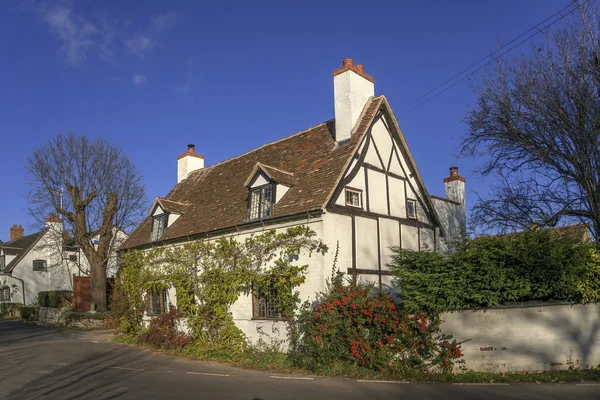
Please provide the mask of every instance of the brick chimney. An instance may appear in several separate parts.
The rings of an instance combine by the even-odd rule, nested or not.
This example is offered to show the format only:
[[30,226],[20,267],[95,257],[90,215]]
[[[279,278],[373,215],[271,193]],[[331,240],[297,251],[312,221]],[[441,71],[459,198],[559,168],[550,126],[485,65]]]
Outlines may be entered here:
[[10,229],[10,237],[9,239],[11,242],[19,239],[23,237],[24,237],[24,229],[21,225],[13,224],[13,225]]
[[460,203],[464,205],[466,201],[465,186],[466,179],[459,175],[458,166],[450,167],[450,173],[449,177],[444,178],[446,198]]
[[186,153],[182,154],[177,157],[178,163],[177,175],[178,177],[178,183],[187,178],[190,173],[196,170],[204,168],[204,156],[200,154],[195,153],[195,144],[188,144],[188,149]]
[[334,82],[334,100],[336,141],[339,142],[350,139],[353,129],[359,118],[365,105],[374,94],[374,78],[364,73],[364,65],[355,65],[353,59],[343,59],[343,66],[333,72]]

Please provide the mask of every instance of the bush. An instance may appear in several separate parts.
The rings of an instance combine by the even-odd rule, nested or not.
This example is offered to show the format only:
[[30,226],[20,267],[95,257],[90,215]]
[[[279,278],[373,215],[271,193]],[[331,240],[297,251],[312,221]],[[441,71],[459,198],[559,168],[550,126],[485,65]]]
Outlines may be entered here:
[[24,304],[18,303],[6,303],[2,302],[4,303],[0,303],[0,315],[5,316],[17,316],[18,313],[23,305]]
[[441,312],[497,306],[507,302],[540,300],[545,301],[558,301],[581,302],[599,298],[592,295],[600,290],[600,279],[595,279],[594,268],[598,268],[600,258],[596,257],[592,245],[578,242],[568,237],[561,236],[551,230],[541,230],[499,237],[482,237],[465,242],[453,253],[416,252],[395,248],[390,267],[396,278],[393,283],[399,290],[403,303],[408,311],[435,315]]
[[104,320],[112,318],[113,316],[111,312],[97,312],[93,313],[87,312],[72,312],[67,315],[67,321],[94,320]]
[[448,336],[441,334],[437,321],[423,314],[413,315],[406,313],[392,297],[375,290],[371,285],[358,284],[344,285],[338,282],[328,292],[319,296],[316,303],[312,305],[305,303],[300,312],[298,319],[297,331],[292,338],[291,360],[297,367],[306,368],[315,372],[323,370],[340,363],[363,367],[375,371],[405,372],[419,371],[423,372],[450,371],[460,359],[461,353],[460,346]]
[[73,292],[64,290],[57,290],[55,291],[42,291],[38,292],[38,305],[41,307],[59,308],[72,305]]
[[151,320],[148,330],[139,336],[139,340],[160,349],[168,349],[168,350],[185,347],[191,340],[185,335],[177,330],[177,324],[178,317],[176,308],[172,307],[169,312],[160,314],[158,317]]
[[37,307],[32,307],[24,306],[20,308],[20,316],[23,320],[27,321],[31,321],[36,319],[37,317]]

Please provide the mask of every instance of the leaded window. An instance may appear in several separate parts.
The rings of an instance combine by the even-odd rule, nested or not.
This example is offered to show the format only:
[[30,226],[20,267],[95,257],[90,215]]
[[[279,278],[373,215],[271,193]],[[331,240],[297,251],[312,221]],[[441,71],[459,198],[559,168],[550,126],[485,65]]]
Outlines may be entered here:
[[34,260],[33,263],[33,271],[39,271],[37,272],[46,271],[47,269],[47,265],[46,260]]
[[275,303],[275,298],[277,293],[275,288],[271,286],[266,290],[255,289],[253,292],[253,302],[254,308],[253,313],[253,317],[259,319],[278,319],[282,318],[282,315]]
[[163,234],[167,226],[168,220],[168,215],[167,213],[156,216],[154,216],[152,222],[151,240],[154,241],[158,240]]
[[345,195],[346,205],[349,206],[353,207],[362,208],[362,192],[359,190],[349,188],[345,188]]
[[250,189],[248,211],[248,219],[251,220],[266,218],[272,214],[273,208],[274,193],[272,184],[267,184],[256,188]]
[[148,312],[150,314],[157,315],[168,311],[167,293],[167,289],[166,288],[156,291],[149,291]]
[[0,288],[0,301],[5,302],[10,302],[11,300],[11,294],[10,287],[6,286],[2,288]]
[[416,200],[408,199],[407,202],[407,214],[408,218],[415,219],[417,218],[417,205]]

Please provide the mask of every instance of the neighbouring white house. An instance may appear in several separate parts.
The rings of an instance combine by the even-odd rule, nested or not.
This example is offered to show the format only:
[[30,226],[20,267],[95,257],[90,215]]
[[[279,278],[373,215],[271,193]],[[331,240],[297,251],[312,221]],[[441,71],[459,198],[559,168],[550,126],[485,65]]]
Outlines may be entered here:
[[[61,290],[73,290],[73,275],[82,276],[88,276],[90,268],[87,259],[64,228],[62,220],[54,214],[46,219],[45,228],[38,232],[25,236],[23,226],[14,224],[10,229],[10,242],[0,243],[0,302],[9,302],[31,304],[37,302],[37,296],[40,291]],[[128,237],[123,231],[116,230],[110,257],[108,261],[107,276],[114,277],[117,272],[117,249]],[[97,235],[91,234],[92,243],[97,240]]]
[[[177,158],[177,185],[163,198],[155,198],[147,217],[123,245],[122,249],[146,249],[156,246],[176,245],[201,238],[207,240],[233,236],[242,240],[250,235],[273,229],[279,230],[298,225],[309,226],[331,249],[325,254],[302,255],[298,263],[309,265],[305,283],[298,289],[303,301],[325,289],[326,279],[331,276],[335,253],[338,248],[337,266],[343,272],[380,285],[389,285],[392,278],[386,264],[390,259],[390,245],[415,250],[447,251],[465,228],[465,179],[459,175],[457,166],[450,168],[450,174],[444,180],[446,198],[430,196],[391,108],[383,94],[375,96],[373,78],[364,72],[364,67],[346,58],[342,67],[333,72],[335,114],[333,119],[214,165],[205,166],[204,157],[196,153],[194,144],[188,145],[188,151]],[[257,340],[260,331],[285,332],[267,297],[242,296],[232,307],[233,320],[251,340]],[[169,304],[176,305],[175,290],[169,290],[149,296],[151,315],[165,311]]]

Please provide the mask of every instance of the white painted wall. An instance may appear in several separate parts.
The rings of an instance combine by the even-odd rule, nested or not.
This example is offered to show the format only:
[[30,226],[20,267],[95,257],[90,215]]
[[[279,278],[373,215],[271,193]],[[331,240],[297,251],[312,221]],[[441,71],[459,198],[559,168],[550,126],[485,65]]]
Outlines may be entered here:
[[417,251],[419,250],[419,243],[418,239],[419,231],[418,233],[419,228],[411,226],[405,225],[401,225],[401,232],[402,248],[405,249]]
[[204,168],[204,159],[199,157],[189,155],[185,155],[185,156],[178,159],[177,176],[177,181],[178,183],[187,178],[190,173],[196,170]]
[[524,308],[494,309],[483,311],[468,311],[443,314],[441,318],[445,321],[441,326],[442,332],[453,335],[458,341],[466,341],[462,346],[467,368],[477,371],[491,371],[496,372],[562,370],[567,369],[571,366],[579,368],[592,368],[600,364],[600,303],[590,305],[562,305]]
[[353,128],[362,112],[363,109],[370,97],[374,96],[374,84],[351,71],[347,71],[334,77],[334,101],[336,142],[348,140],[351,136]]
[[400,246],[400,229],[399,222],[395,220],[383,218],[380,218],[379,222],[381,247],[380,248],[382,264],[382,270],[386,270],[390,269],[385,265],[391,262],[392,250],[391,252],[390,246]]
[[379,268],[379,260],[378,256],[380,251],[377,240],[377,220],[371,218],[355,217],[356,256],[356,268],[361,269],[372,269],[377,271]]
[[465,232],[466,226],[466,209],[464,205],[460,205],[434,198],[432,198],[432,202],[440,218],[442,227],[445,234],[444,236],[438,235],[438,250],[443,251],[453,250],[455,242],[461,239],[461,235]]
[[368,175],[369,205],[369,211],[384,215],[388,215],[388,206],[386,182],[386,175],[380,172],[371,170],[367,170]]

